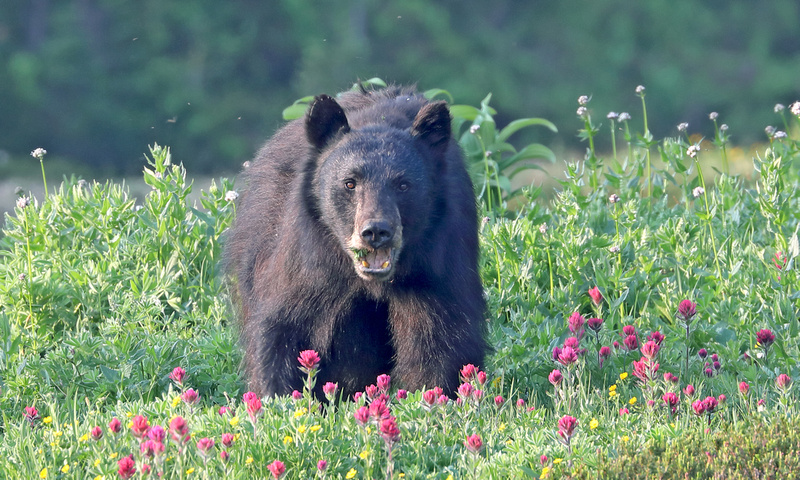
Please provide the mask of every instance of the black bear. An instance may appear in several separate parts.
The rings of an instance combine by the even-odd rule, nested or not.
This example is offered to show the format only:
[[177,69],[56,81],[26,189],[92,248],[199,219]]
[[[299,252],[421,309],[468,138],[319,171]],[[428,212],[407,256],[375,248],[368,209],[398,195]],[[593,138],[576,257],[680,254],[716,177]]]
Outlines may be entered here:
[[478,222],[475,195],[458,145],[451,137],[451,117],[445,102],[431,102],[410,88],[391,87],[383,90],[348,92],[335,99],[324,94],[314,98],[304,118],[288,123],[262,148],[244,174],[245,186],[237,207],[237,218],[227,238],[226,254],[229,271],[236,279],[246,371],[252,389],[260,395],[282,395],[301,388],[304,375],[299,369],[298,353],[310,348],[321,356],[316,393],[326,381],[338,382],[341,393],[348,396],[374,382],[378,374],[390,374],[395,382],[408,390],[439,386],[452,395],[459,383],[459,369],[466,364],[482,365],[486,351],[483,291],[478,272]]

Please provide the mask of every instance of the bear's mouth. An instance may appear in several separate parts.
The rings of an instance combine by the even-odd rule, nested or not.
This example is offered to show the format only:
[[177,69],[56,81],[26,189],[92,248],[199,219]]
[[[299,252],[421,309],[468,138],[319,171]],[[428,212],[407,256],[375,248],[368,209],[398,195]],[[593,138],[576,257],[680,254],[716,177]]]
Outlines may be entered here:
[[394,266],[394,258],[395,248],[367,249],[353,249],[353,255],[355,260],[357,273],[364,278],[369,279],[377,279],[381,280],[387,278],[392,273]]

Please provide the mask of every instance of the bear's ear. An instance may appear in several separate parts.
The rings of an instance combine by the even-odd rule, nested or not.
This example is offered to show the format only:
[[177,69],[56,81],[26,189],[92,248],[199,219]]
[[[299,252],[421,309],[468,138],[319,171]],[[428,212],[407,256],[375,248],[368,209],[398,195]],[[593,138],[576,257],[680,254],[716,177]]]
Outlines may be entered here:
[[438,153],[442,153],[449,143],[451,136],[451,117],[445,101],[439,101],[427,104],[421,108],[416,117],[411,128],[411,134],[427,143],[430,148]]
[[324,149],[332,139],[341,133],[348,133],[350,129],[345,113],[341,106],[331,97],[323,94],[315,97],[308,110],[305,121],[306,133],[309,142],[319,150]]

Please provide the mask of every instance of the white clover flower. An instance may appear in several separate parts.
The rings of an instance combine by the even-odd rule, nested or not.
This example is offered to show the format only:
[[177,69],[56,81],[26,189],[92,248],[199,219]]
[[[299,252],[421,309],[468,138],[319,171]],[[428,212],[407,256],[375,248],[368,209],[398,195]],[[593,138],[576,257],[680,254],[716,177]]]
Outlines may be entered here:
[[474,135],[475,134],[477,133],[480,127],[479,125],[472,125],[469,130],[470,133]]
[[576,113],[577,113],[578,116],[583,117],[587,114],[588,111],[586,107],[582,106],[578,108]]
[[779,103],[774,106],[774,112],[777,113],[781,113],[785,108],[786,107],[782,104]]
[[548,227],[546,223],[544,223],[539,226],[539,232],[542,234],[546,234]]
[[616,120],[619,116],[619,114],[613,111],[612,111],[607,114],[607,118],[611,120]]
[[31,152],[31,156],[35,158],[37,158],[41,160],[47,154],[46,150],[40,147],[35,149]]
[[796,116],[800,116],[800,101],[795,101],[790,107],[790,112]]
[[583,95],[579,97],[578,100],[579,105],[583,106],[587,105],[590,100],[590,97],[585,95]]
[[638,85],[635,90],[636,94],[640,95],[644,94],[645,91],[645,87],[642,85]]
[[704,188],[700,186],[698,186],[693,189],[692,193],[695,199],[699,197],[705,193]]
[[18,198],[16,202],[16,206],[21,209],[24,209],[30,205],[30,198],[26,196],[23,196]]
[[25,273],[20,273],[18,276],[18,280],[21,282],[23,282],[25,281],[27,277]]
[[617,253],[620,251],[620,247],[616,245],[612,246],[611,246],[609,250],[612,253]]
[[224,197],[227,202],[232,202],[236,200],[239,196],[239,194],[235,191],[228,191],[225,193],[225,197]]
[[767,136],[772,137],[775,133],[776,132],[776,128],[773,126],[767,126],[765,129],[765,134],[766,132]]
[[720,131],[723,132],[727,131],[729,128],[730,127],[726,124],[721,124],[719,128]]
[[609,203],[614,204],[620,201],[620,197],[616,194],[611,194],[608,199]]
[[630,114],[626,112],[623,112],[619,114],[619,121],[624,122],[631,120],[631,118]]
[[781,131],[779,130],[774,132],[773,138],[778,139],[783,139],[787,138],[787,134],[785,131]]
[[685,132],[688,128],[689,124],[687,122],[683,122],[679,124],[678,123],[677,130],[680,132]]
[[695,158],[699,152],[700,151],[700,147],[696,145],[691,145],[687,150],[687,155],[692,158]]
[[709,119],[713,121],[717,120],[718,116],[718,112],[711,112],[709,115]]

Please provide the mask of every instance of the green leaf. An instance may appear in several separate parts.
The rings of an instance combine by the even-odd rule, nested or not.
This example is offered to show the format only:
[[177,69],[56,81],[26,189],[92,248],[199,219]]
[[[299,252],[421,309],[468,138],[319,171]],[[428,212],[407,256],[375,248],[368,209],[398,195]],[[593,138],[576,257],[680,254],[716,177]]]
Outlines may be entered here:
[[551,122],[545,119],[539,118],[525,118],[523,119],[518,119],[513,121],[500,131],[498,135],[498,141],[505,141],[513,134],[521,129],[531,126],[539,125],[547,128],[556,134],[558,132],[557,127]]
[[435,89],[430,89],[423,92],[423,96],[428,99],[432,100],[438,96],[442,95],[447,97],[449,103],[455,102],[453,98],[449,91],[443,89],[433,88]]
[[501,171],[521,161],[541,158],[546,159],[552,163],[555,163],[556,159],[555,154],[546,146],[539,144],[530,144],[514,155],[500,161],[499,164]]
[[108,381],[115,384],[120,382],[121,378],[120,373],[116,370],[107,367],[103,364],[99,365],[101,372],[106,379]]

